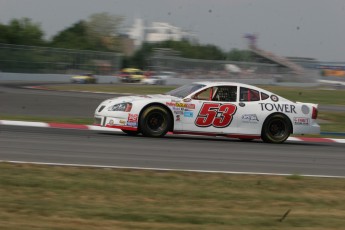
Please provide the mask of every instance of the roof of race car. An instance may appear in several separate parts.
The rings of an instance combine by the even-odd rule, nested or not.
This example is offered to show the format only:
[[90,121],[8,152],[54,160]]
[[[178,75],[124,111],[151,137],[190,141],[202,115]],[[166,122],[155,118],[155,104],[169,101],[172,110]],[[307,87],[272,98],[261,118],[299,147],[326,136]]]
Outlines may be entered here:
[[[208,86],[208,87],[215,86],[227,85],[232,86],[236,85],[237,86],[247,87],[258,90],[263,91],[270,92],[268,91],[263,89],[252,85],[242,83],[234,82],[219,82],[205,81],[202,81],[198,82],[193,82],[196,84],[202,84]],[[270,93],[272,93],[271,91]]]
[[221,86],[235,86],[249,88],[265,93],[270,95],[274,95],[278,96],[282,99],[287,101],[291,101],[287,99],[270,91],[264,89],[251,85],[242,83],[234,82],[220,82],[214,81],[216,82],[210,81],[201,81],[199,82],[194,82],[194,84],[201,84],[206,86],[202,88],[208,87]]

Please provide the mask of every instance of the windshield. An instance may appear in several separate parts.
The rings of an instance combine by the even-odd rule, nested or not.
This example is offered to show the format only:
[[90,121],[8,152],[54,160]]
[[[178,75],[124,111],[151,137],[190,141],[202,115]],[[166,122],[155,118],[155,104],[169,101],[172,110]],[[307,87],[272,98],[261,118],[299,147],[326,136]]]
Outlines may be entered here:
[[197,90],[202,88],[206,86],[202,84],[188,84],[190,85],[185,85],[173,90],[166,93],[164,94],[174,96],[176,97],[183,98],[192,93],[193,92],[197,91]]

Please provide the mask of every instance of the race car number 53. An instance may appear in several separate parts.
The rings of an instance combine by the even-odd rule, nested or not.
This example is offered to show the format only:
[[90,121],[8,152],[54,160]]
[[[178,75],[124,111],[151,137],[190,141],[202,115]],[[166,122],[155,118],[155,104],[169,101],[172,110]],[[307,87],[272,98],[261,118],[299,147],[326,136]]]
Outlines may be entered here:
[[212,125],[213,126],[217,128],[223,128],[228,126],[232,123],[233,116],[236,112],[237,108],[235,105],[231,104],[206,103],[205,103],[204,103],[195,121],[195,125],[201,127],[208,127]]

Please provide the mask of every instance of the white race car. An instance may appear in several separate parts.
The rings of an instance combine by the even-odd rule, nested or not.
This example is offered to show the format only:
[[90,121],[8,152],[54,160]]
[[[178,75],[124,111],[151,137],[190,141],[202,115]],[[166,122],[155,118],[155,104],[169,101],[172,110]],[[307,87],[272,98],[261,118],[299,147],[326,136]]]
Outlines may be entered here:
[[164,94],[140,96],[126,96],[109,99],[101,103],[95,111],[95,125],[120,129],[129,135],[136,135],[141,133],[145,136],[154,137],[163,137],[168,131],[177,134],[185,134],[232,137],[246,140],[261,139],[265,142],[274,143],[282,143],[292,134],[320,134],[320,127],[316,121],[318,111],[317,104],[293,102],[263,89],[253,86],[239,83],[221,82],[198,82],[180,87]]
[[166,81],[166,80],[161,78],[157,76],[151,76],[151,77],[143,79],[141,82],[142,84],[153,85],[164,85]]

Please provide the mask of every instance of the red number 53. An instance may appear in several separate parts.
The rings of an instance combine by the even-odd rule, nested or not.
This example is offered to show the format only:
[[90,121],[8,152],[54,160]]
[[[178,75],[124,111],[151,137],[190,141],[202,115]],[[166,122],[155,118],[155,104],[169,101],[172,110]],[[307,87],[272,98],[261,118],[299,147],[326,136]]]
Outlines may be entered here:
[[195,121],[195,125],[201,127],[208,127],[212,125],[213,126],[219,128],[223,128],[228,126],[232,123],[233,116],[236,112],[237,108],[235,105],[231,104],[206,103],[205,103],[204,103]]

